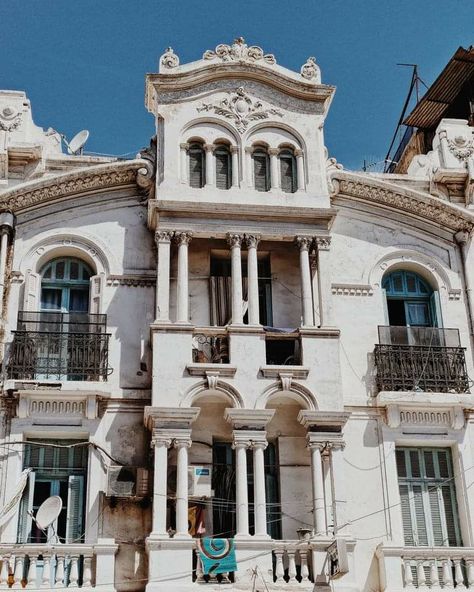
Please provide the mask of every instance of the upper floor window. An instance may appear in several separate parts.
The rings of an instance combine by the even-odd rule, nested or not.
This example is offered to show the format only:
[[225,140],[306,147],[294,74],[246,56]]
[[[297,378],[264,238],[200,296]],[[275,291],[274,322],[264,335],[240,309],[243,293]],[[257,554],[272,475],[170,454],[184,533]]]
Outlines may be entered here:
[[219,189],[228,189],[231,187],[232,179],[232,162],[230,150],[227,145],[218,145],[214,151],[216,172],[216,187]]
[[284,193],[294,193],[297,189],[296,160],[292,150],[286,149],[280,152],[279,156],[280,162],[280,166],[281,188]]
[[425,280],[420,277],[417,273],[409,271],[395,271],[386,276],[383,281],[383,288],[386,293],[387,308],[389,324],[396,326],[438,326],[439,320],[437,313],[437,304],[436,299],[437,295]]
[[198,188],[204,187],[205,183],[205,151],[203,145],[199,143],[192,143],[189,148],[188,152],[189,158],[189,183],[191,187]]
[[265,192],[270,190],[270,180],[269,159],[268,152],[262,148],[258,148],[252,153],[254,173],[254,185],[256,190]]
[[79,259],[66,257],[55,259],[46,264],[41,271],[41,310],[46,311],[77,312],[88,312],[89,304],[89,299],[90,279],[93,274],[89,266]]

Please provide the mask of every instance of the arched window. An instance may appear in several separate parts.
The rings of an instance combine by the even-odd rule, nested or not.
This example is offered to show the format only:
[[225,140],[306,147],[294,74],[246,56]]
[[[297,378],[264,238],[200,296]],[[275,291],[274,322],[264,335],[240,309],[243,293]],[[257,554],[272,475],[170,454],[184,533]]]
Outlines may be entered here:
[[269,156],[266,150],[262,148],[258,148],[252,153],[254,173],[254,183],[256,191],[263,191],[265,192],[270,190]]
[[206,159],[204,148],[200,143],[192,143],[189,148],[188,152],[189,162],[189,183],[191,187],[198,188],[204,187],[205,183],[205,157]]
[[436,299],[437,295],[428,283],[415,272],[399,270],[388,274],[383,280],[383,288],[386,294],[389,324],[396,326],[438,326],[440,321]]
[[297,183],[296,160],[292,150],[286,149],[280,152],[279,156],[280,162],[280,166],[281,188],[284,193],[294,193],[297,189]]
[[214,151],[216,171],[216,187],[219,189],[228,189],[231,187],[232,179],[232,163],[230,151],[227,145],[218,145]]
[[89,299],[90,279],[93,273],[89,266],[82,261],[75,258],[66,257],[54,259],[46,264],[41,271],[41,310],[46,311],[75,312],[88,312],[89,306]]

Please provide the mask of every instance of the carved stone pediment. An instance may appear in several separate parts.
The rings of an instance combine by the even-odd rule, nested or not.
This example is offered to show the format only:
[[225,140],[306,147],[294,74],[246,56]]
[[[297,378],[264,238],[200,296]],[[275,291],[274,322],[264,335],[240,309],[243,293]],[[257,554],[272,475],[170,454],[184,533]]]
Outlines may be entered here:
[[257,62],[261,61],[267,64],[272,65],[276,64],[276,60],[273,54],[265,54],[261,48],[257,46],[247,46],[243,37],[237,37],[231,45],[224,44],[220,44],[213,50],[208,50],[204,52],[203,57],[204,60],[213,60],[225,62],[234,61],[240,61]]

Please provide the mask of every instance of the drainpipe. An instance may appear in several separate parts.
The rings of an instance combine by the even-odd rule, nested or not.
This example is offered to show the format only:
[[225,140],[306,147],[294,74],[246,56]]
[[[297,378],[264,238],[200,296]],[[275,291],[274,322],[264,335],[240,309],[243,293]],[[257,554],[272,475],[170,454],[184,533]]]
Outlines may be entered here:
[[458,231],[454,236],[455,241],[458,245],[460,251],[465,290],[467,307],[469,322],[469,326],[471,341],[471,346],[473,345],[474,337],[474,325],[473,314],[474,308],[473,293],[471,285],[470,278],[467,268],[468,245],[470,236],[468,232],[464,231]]

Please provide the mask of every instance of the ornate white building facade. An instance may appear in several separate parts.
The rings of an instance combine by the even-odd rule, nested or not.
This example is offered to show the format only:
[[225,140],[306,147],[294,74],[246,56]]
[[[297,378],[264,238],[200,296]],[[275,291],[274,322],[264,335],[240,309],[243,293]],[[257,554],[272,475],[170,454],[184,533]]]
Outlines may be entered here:
[[[431,153],[415,160],[406,175],[346,172],[325,150],[323,128],[335,89],[323,83],[314,57],[296,73],[277,64],[275,57],[239,39],[205,52],[202,59],[182,66],[171,48],[160,59],[160,73],[147,75],[146,106],[156,119],[156,137],[136,159],[126,160],[62,154],[59,134],[36,127],[24,92],[0,91],[0,293],[3,366],[1,447],[0,588],[91,588],[160,591],[204,588],[252,591],[333,589],[352,592],[474,586],[474,397],[470,394],[473,371],[473,216],[474,133],[465,120],[444,120],[439,124]],[[233,540],[238,570],[216,576],[204,575],[196,540],[203,536]],[[51,495],[60,496],[64,508],[46,532],[33,519],[40,504]]]

